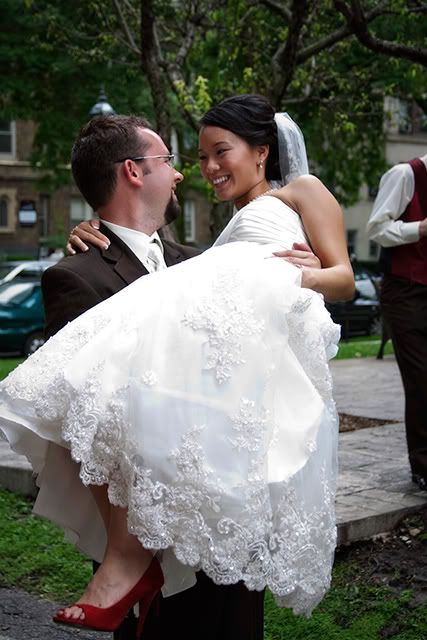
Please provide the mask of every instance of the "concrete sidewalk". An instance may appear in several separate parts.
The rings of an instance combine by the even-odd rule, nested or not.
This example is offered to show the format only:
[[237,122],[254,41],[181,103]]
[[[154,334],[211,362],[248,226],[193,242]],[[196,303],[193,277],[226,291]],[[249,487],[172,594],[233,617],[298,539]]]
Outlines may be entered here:
[[396,421],[398,422],[339,434],[339,470],[337,496],[336,500],[339,543],[352,542],[390,530],[407,514],[427,508],[427,492],[422,492],[412,483],[407,453],[404,419],[404,394],[400,376],[394,356],[388,356],[381,360],[370,358],[332,361],[331,366],[334,382],[334,395],[339,413]]
[[[404,399],[400,376],[394,357],[389,356],[381,360],[370,358],[332,361],[331,366],[334,382],[334,394],[339,412],[363,417],[384,419],[398,422],[351,432],[341,433],[339,437],[339,473],[336,505],[339,543],[352,542],[387,531],[394,527],[402,517],[412,512],[427,509],[427,492],[422,492],[411,482],[407,454],[405,432],[403,421]],[[35,495],[35,488],[30,467],[26,459],[13,453],[6,442],[0,440],[0,486],[25,495]]]

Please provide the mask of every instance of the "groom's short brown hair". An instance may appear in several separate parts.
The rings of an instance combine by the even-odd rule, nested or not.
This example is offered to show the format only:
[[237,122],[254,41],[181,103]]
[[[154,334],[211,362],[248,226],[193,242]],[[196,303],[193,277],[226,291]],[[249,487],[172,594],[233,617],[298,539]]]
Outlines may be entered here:
[[149,141],[145,144],[137,134],[139,128],[153,129],[150,124],[144,117],[120,115],[108,115],[106,116],[96,116],[83,126],[72,148],[71,161],[71,166],[74,179],[80,191],[89,204],[95,211],[100,207],[108,203],[115,189],[117,178],[117,160],[144,155],[149,145]]

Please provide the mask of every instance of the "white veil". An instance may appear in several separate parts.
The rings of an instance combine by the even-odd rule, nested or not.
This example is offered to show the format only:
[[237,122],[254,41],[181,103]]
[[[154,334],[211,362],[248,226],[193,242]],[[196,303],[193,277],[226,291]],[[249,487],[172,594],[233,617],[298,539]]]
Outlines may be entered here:
[[284,113],[275,113],[275,121],[277,126],[278,136],[279,159],[282,178],[282,183],[286,185],[298,176],[308,174],[309,172],[308,162],[304,138],[301,130],[288,114]]

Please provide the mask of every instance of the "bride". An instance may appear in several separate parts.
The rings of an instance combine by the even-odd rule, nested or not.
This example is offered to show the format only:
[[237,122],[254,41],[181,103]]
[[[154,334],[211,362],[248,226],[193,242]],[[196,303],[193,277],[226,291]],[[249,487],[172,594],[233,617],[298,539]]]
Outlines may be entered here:
[[[14,449],[28,456],[38,474],[38,484],[49,488],[40,512],[70,529],[82,550],[103,562],[79,602],[57,613],[56,622],[113,631],[136,602],[140,601],[140,632],[148,606],[164,582],[164,592],[171,594],[191,586],[193,573],[200,568],[218,584],[231,584],[243,580],[249,589],[271,589],[279,606],[291,606],[295,612],[309,613],[328,590],[336,537],[334,513],[337,425],[328,360],[335,355],[339,332],[325,308],[323,298],[342,299],[352,294],[353,278],[347,254],[341,210],[332,195],[309,173],[303,138],[296,124],[284,114],[276,114],[266,100],[258,96],[235,96],[213,108],[201,119],[200,169],[220,200],[232,200],[238,210],[213,247],[200,256],[141,278],[67,325],[0,385],[0,425]],[[324,268],[298,268],[283,258],[294,243],[309,242]],[[56,443],[63,487],[72,486],[73,514],[67,510],[56,480],[46,464],[46,443]],[[122,562],[133,568],[134,585],[116,602],[108,585],[120,581]],[[91,511],[87,487],[95,499],[100,514]],[[81,489],[72,484],[78,468]],[[101,514],[108,534],[101,532]]]

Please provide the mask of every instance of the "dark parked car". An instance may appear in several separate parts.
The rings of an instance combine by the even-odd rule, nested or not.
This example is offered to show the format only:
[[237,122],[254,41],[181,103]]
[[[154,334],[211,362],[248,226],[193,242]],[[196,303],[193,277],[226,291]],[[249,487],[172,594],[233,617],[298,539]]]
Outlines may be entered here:
[[31,354],[44,343],[43,331],[44,323],[44,313],[40,281],[23,281],[13,280],[0,285],[0,353],[18,353],[27,356]]
[[376,335],[381,334],[381,312],[378,294],[378,285],[376,279],[368,270],[354,267],[356,291],[354,298],[350,301],[334,303],[327,303],[327,307],[331,314],[333,321],[341,325],[341,337],[345,339],[353,336]]

